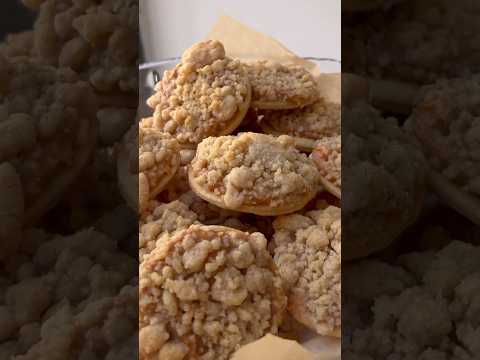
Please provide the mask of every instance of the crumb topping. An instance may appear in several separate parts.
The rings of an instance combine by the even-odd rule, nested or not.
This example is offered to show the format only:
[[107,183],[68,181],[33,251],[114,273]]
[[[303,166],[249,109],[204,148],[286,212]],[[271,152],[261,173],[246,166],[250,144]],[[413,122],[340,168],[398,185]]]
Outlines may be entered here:
[[141,205],[149,201],[161,192],[168,181],[175,173],[178,169],[180,160],[179,155],[179,149],[177,141],[168,134],[163,133],[155,129],[139,126],[138,131],[139,140],[138,147],[138,161],[136,151],[130,154],[132,155],[130,165],[130,169],[132,173],[138,172],[139,180],[139,196],[140,210],[145,207]]
[[440,81],[436,84],[423,88],[419,101],[409,121],[409,126],[419,142],[431,166],[444,175],[451,181],[463,189],[475,195],[480,197],[480,115],[478,111],[480,104],[480,76],[469,79],[464,78]]
[[309,105],[301,108],[289,110],[267,110],[260,112],[261,118],[259,122],[261,129],[267,133],[277,135],[283,134],[316,140],[326,136],[334,136],[340,134],[341,130],[341,105],[321,100]]
[[156,85],[156,93],[147,100],[148,105],[154,109],[154,126],[165,132],[172,134],[183,146],[192,147],[208,136],[225,135],[234,130],[240,123],[249,107],[250,99],[250,85],[241,62],[227,58],[220,42],[210,41],[194,45],[184,53],[181,63],[173,69],[166,72],[161,82]]
[[139,259],[141,263],[159,244],[159,242],[167,240],[170,234],[188,227],[197,221],[197,214],[189,209],[189,207],[180,201],[174,201],[166,204],[160,204],[151,211],[141,222],[139,228]]
[[37,64],[21,58],[8,59],[0,55],[0,131],[2,135],[0,143],[0,162],[10,162],[20,177],[27,207],[42,195],[55,177],[67,172],[75,166],[79,155],[89,151],[90,146],[89,142],[94,133],[96,103],[91,89],[87,83],[81,81],[73,71],[66,69],[57,70],[48,66]]
[[37,20],[34,27],[34,54],[40,58],[56,66],[69,67],[76,71],[100,93],[108,93],[121,91],[135,94],[138,90],[138,71],[137,67],[138,49],[138,1],[132,0],[103,1],[99,2],[68,0],[45,0],[40,7]]
[[295,65],[285,65],[269,61],[258,61],[244,64],[252,87],[252,106],[256,107],[260,109],[265,108],[294,108],[304,106],[312,103],[318,99],[318,88],[312,76],[305,68]]
[[318,141],[312,154],[312,158],[317,165],[320,175],[329,182],[341,189],[341,136],[338,135],[333,137],[325,137]]
[[272,258],[267,250],[267,241],[261,233],[250,234],[224,227],[192,225],[191,227],[178,233],[153,251],[140,267],[140,301],[139,305],[140,317],[140,359],[149,359],[167,354],[174,353],[178,359],[227,360],[240,346],[258,339],[268,332],[276,333],[281,319],[285,301],[279,278],[276,273]]
[[277,138],[263,134],[243,133],[236,136],[228,136],[205,139],[198,147],[196,156],[192,163],[190,171],[191,181],[204,192],[220,199],[222,206],[229,209],[242,211],[242,207],[264,206],[274,211],[300,203],[302,208],[315,194],[318,187],[318,172],[313,162],[295,149],[292,139],[286,136]]
[[[312,328],[322,335],[328,335],[340,330],[341,319],[341,209],[331,206],[324,206],[324,208],[303,214],[295,214],[278,217],[273,224],[275,231],[273,238],[275,247],[274,252],[274,259],[286,289],[290,292],[289,299],[289,310],[298,320]],[[306,322],[304,312],[308,320]]]

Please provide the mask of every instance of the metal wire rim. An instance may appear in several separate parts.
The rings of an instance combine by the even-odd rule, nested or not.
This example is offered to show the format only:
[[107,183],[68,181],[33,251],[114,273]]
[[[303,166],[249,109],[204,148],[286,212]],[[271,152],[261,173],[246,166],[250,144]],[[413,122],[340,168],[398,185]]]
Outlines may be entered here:
[[[178,57],[171,57],[173,58],[169,58],[161,60],[157,62],[153,62],[141,64],[139,65],[139,69],[140,71],[147,70],[160,66],[164,65],[173,61],[178,61],[182,58]],[[331,58],[308,57],[304,57],[302,58],[306,60],[321,61],[332,62],[334,63],[341,64],[341,61],[337,59]],[[152,73],[154,84],[156,84],[161,80],[161,76],[157,70],[152,70]]]

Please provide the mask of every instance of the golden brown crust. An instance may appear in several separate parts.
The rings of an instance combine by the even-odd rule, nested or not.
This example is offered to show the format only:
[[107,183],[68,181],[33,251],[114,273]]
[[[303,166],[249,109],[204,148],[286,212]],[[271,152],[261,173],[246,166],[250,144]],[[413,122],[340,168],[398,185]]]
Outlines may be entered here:
[[140,267],[140,359],[150,359],[164,352],[185,349],[184,354],[188,359],[217,360],[227,360],[234,351],[244,344],[254,341],[269,332],[276,333],[281,320],[286,301],[273,261],[266,248],[267,242],[264,236],[259,233],[250,234],[222,226],[192,225],[157,246]]
[[252,87],[252,107],[260,109],[275,109],[273,110],[298,108],[315,102],[319,97],[317,85],[311,74],[305,68],[295,65],[285,65],[268,61],[257,61],[244,64]]
[[302,208],[314,197],[318,190],[318,173],[312,161],[295,149],[293,140],[288,137],[281,137],[277,138],[263,134],[249,133],[242,133],[241,135],[206,139],[198,147],[196,156],[189,170],[189,180],[192,190],[205,200],[223,208],[260,215],[277,215],[293,212]]

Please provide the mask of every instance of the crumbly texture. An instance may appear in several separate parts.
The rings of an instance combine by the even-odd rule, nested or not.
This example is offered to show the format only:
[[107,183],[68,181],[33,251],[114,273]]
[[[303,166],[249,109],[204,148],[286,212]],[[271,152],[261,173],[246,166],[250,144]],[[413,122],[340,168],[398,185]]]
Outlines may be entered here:
[[420,211],[425,190],[426,172],[426,163],[422,153],[413,143],[408,135],[400,129],[395,118],[383,118],[379,112],[364,104],[359,104],[351,108],[342,108],[343,148],[342,168],[343,178],[342,186],[343,236],[343,260],[366,256],[386,247],[392,242],[411,224],[415,221]]
[[339,135],[333,137],[325,137],[318,141],[314,150],[311,156],[317,165],[321,176],[336,187],[341,189],[341,136]]
[[38,2],[33,1],[34,5],[40,9],[34,27],[34,54],[39,58],[56,66],[69,67],[79,73],[83,79],[88,80],[98,93],[115,97],[125,93],[135,96],[138,90],[138,70],[137,66],[138,52],[138,1],[132,0],[109,0],[98,2],[70,0],[46,0],[39,6]]
[[8,57],[27,56],[31,56],[33,48],[33,31],[26,31],[22,32],[16,33],[6,35],[4,41],[0,45],[0,53],[1,53]]
[[340,104],[320,100],[310,105],[301,108],[290,110],[266,110],[259,113],[260,117],[259,124],[262,130],[269,134],[278,135],[284,134],[292,136],[316,140],[320,139],[325,136],[329,137],[339,135],[341,131],[341,108]]
[[223,135],[231,133],[241,122],[250,104],[250,85],[241,63],[225,57],[225,51],[222,44],[216,40],[196,44],[184,53],[181,63],[171,70],[165,72],[163,79],[155,87],[156,93],[147,100],[148,105],[154,109],[154,126],[165,132],[172,134],[183,146],[193,147],[208,136]]
[[367,13],[345,14],[342,20],[342,46],[350,56],[343,56],[341,70],[376,78],[387,78],[422,84],[431,84],[442,78],[451,78],[480,72],[480,64],[478,60],[480,50],[473,39],[478,32],[478,18],[480,14],[480,3],[476,1],[462,0],[453,2],[444,0],[439,1],[419,0],[414,2],[404,1],[388,10],[381,9]]
[[47,198],[69,184],[69,177],[80,171],[92,150],[95,137],[95,114],[97,106],[93,93],[87,83],[81,81],[76,74],[67,69],[56,69],[35,63],[23,58],[8,59],[0,55],[0,131],[3,135],[0,144],[0,162],[10,163],[20,179],[28,221],[34,221],[48,209]]
[[139,180],[139,186],[138,190],[139,196],[139,206],[141,215],[146,208],[149,201],[155,198],[161,192],[178,169],[180,163],[179,148],[177,141],[168,134],[163,133],[155,129],[140,126],[138,129],[138,148],[134,148],[132,152],[131,169],[132,174],[138,174]]
[[286,65],[269,61],[257,61],[244,64],[252,87],[252,106],[261,109],[285,109],[301,107],[312,103],[319,99],[318,89],[315,81],[311,74],[304,68],[300,66],[290,64]]
[[229,136],[205,139],[198,147],[196,156],[192,163],[189,175],[191,180],[201,191],[194,190],[202,197],[211,196],[219,200],[217,205],[229,209],[255,213],[255,207],[268,207],[271,215],[297,205],[303,206],[314,197],[318,187],[319,174],[313,162],[295,149],[292,138],[285,136],[277,138],[263,134],[243,133],[236,136]]
[[261,233],[250,234],[223,227],[193,225],[186,230],[180,232],[155,249],[140,267],[140,301],[139,305],[140,317],[140,359],[149,359],[167,354],[177,354],[167,359],[178,359],[227,360],[240,346],[258,339],[267,333],[276,333],[282,317],[282,312],[286,302],[273,261],[267,249],[267,241]]
[[295,214],[278,217],[273,224],[275,232],[273,237],[274,245],[274,260],[289,296],[289,310],[296,319],[314,330],[321,335],[339,334],[341,322],[341,209],[324,204],[324,208],[308,212],[304,214]]
[[197,222],[197,214],[189,209],[189,207],[180,201],[175,201],[165,204],[160,204],[152,210],[150,214],[145,218],[141,220],[139,228],[139,257],[140,263],[158,246],[160,241],[166,241],[169,235],[177,231],[184,229]]
[[9,274],[4,278],[3,271],[0,281],[4,286],[0,300],[0,317],[2,322],[0,353],[4,359],[27,360],[51,358],[53,353],[55,359],[81,358],[85,356],[108,359],[126,359],[130,357],[115,357],[125,348],[133,348],[132,343],[138,336],[138,285],[133,281],[138,271],[138,265],[135,260],[118,252],[114,241],[95,231],[85,230],[68,237],[54,236],[35,229],[26,230],[21,254],[12,258],[6,266]]
[[430,165],[436,170],[440,172],[456,185],[476,196],[480,197],[480,116],[478,110],[480,106],[480,76],[439,81],[435,84],[423,88],[415,109],[408,122],[408,127],[417,139]]
[[[403,255],[390,265],[375,261],[366,260],[343,270],[345,279],[352,279],[349,283],[344,282],[343,286],[344,296],[347,303],[353,303],[354,297],[361,298],[366,316],[355,324],[344,328],[342,343],[343,356],[350,360],[371,359],[375,360],[388,359],[409,359],[435,360],[458,359],[472,360],[480,357],[480,347],[478,341],[480,319],[478,315],[480,268],[478,260],[480,253],[480,247],[458,241],[450,241],[450,244],[439,251],[420,252]],[[372,282],[365,279],[379,279]]]

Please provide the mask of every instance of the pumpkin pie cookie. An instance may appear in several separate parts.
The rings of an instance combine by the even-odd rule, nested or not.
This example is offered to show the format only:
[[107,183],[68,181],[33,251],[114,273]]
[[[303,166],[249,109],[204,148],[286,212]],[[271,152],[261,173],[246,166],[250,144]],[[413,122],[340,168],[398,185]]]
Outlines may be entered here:
[[323,138],[318,141],[314,150],[311,155],[319,170],[320,174],[320,180],[324,188],[333,195],[340,199],[341,197],[341,135]]
[[226,57],[223,45],[217,41],[208,41],[199,43],[186,50],[182,57],[181,63],[173,69],[166,72],[163,78],[155,87],[156,93],[147,100],[148,105],[154,109],[153,122],[155,127],[175,137],[182,147],[188,147],[193,148],[205,138],[230,134],[240,125],[250,105],[251,97],[251,87],[243,66],[240,62]]
[[268,333],[277,333],[286,303],[286,299],[281,286],[281,282],[270,254],[267,249],[267,240],[261,233],[251,234],[220,226],[193,225],[161,243],[140,266],[139,339],[140,360],[156,358],[165,359],[178,359],[227,360],[241,346],[256,340]]
[[301,138],[316,140],[323,138],[321,137],[339,135],[341,131],[341,108],[340,104],[320,100],[312,104],[301,108],[290,110],[267,110],[259,112],[259,125],[263,132],[274,135],[279,135],[283,134]]
[[341,209],[324,204],[320,209],[301,214],[293,214],[278,217],[273,224],[275,231],[273,238],[274,242],[274,259],[288,294],[288,309],[295,319],[322,335],[339,337],[341,326]]
[[139,213],[142,215],[147,211],[148,207],[149,201],[156,197],[164,188],[177,171],[180,165],[179,149],[177,141],[169,135],[158,130],[140,125],[132,127],[125,139],[125,144],[119,150],[118,165],[119,180],[121,189],[127,201],[132,208],[137,208],[137,201]]
[[203,199],[222,208],[260,215],[279,215],[296,211],[304,207],[316,194],[319,188],[319,174],[313,162],[295,148],[293,139],[287,136],[274,137],[268,135],[253,133],[243,133],[236,136],[228,136],[205,139],[198,147],[197,152],[189,170],[189,180],[192,190]]
[[317,85],[311,74],[304,68],[300,66],[291,64],[285,65],[269,61],[258,61],[245,63],[245,68],[252,87],[252,102],[251,106],[258,109],[291,109],[305,106],[318,100],[319,96]]

